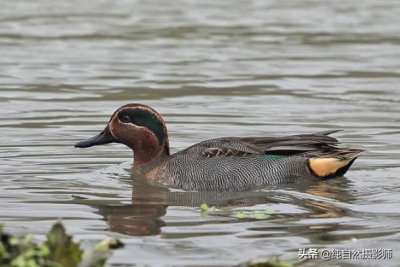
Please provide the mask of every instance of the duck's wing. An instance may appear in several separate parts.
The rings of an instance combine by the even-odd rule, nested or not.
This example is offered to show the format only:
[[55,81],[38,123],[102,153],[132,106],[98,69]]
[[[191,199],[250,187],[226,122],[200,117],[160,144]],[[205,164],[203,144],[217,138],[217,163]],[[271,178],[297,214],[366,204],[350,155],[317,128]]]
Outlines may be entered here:
[[230,137],[208,140],[201,143],[195,146],[205,158],[209,158],[217,156],[247,156],[253,154],[287,155],[287,156],[299,154],[335,150],[337,145],[339,144],[338,140],[327,135],[338,131],[340,130],[336,130],[334,131],[329,131],[319,132],[312,134],[304,134],[280,137],[247,137],[243,138],[237,137]]
[[302,134],[289,136],[279,137],[260,137],[238,138],[239,141],[249,145],[266,154],[291,155],[314,151],[319,151],[335,149],[340,142],[335,138],[328,135],[339,131],[341,130],[334,130],[332,131],[327,131],[319,132],[311,134]]

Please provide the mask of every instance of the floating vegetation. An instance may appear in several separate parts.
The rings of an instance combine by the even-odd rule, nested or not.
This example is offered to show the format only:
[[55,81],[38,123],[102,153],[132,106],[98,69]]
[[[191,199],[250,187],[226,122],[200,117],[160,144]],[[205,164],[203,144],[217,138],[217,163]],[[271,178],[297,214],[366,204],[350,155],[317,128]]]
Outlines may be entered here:
[[214,212],[218,211],[215,206],[208,206],[208,204],[204,203],[203,202],[200,206],[200,212],[201,216],[206,217],[204,216],[208,216],[210,212]]
[[225,211],[218,209],[214,206],[210,206],[206,203],[202,203],[200,206],[200,214],[204,217],[209,215],[220,216],[234,217],[238,219],[248,219],[263,220],[268,218],[272,215],[276,213],[276,211],[271,209],[265,210],[252,210],[248,211],[244,210],[238,211]]
[[240,211],[234,212],[234,216],[239,219],[250,219],[263,220],[268,218],[272,215],[276,213],[275,212],[274,210],[256,210],[252,211]]
[[111,253],[109,250],[123,247],[123,243],[117,239],[113,238],[107,239],[100,242],[93,248],[86,252],[82,250],[79,243],[73,241],[71,236],[67,235],[64,227],[61,222],[56,222],[47,234],[47,241],[40,243],[33,242],[33,236],[30,234],[18,237],[3,233],[1,224],[0,227],[0,267],[90,267],[100,267],[104,266]]

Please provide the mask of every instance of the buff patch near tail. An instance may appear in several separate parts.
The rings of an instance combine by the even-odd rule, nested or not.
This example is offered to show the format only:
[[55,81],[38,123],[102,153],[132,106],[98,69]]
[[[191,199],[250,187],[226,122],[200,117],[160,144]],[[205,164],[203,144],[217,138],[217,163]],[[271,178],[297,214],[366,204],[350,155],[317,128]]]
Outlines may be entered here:
[[[309,165],[310,169],[316,176],[321,177],[326,177],[334,175],[343,175],[354,160],[355,159],[347,159],[327,158],[310,158],[309,161]],[[347,168],[346,169],[343,173],[338,174],[339,171],[343,169],[343,168]]]

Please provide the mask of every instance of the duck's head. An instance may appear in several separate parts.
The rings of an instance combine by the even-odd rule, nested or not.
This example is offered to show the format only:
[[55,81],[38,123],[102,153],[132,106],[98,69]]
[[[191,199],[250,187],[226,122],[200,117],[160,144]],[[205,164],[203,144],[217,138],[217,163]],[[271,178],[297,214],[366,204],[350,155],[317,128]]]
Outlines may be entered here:
[[131,148],[134,152],[134,164],[139,165],[169,154],[169,144],[167,130],[165,123],[160,114],[149,106],[141,104],[131,103],[123,106],[116,110],[110,119],[107,126],[100,134],[85,140],[79,142],[75,144],[75,147],[81,148],[85,148],[97,145],[101,145],[115,142],[116,143],[122,143]]

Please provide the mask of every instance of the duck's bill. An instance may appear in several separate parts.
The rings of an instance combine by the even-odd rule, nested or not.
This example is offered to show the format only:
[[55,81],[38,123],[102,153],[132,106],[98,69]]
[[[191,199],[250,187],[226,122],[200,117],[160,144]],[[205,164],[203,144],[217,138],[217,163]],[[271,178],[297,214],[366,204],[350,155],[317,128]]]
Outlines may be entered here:
[[81,141],[75,144],[75,147],[80,148],[86,148],[98,145],[101,145],[115,142],[118,143],[119,143],[119,141],[113,137],[108,127],[106,127],[101,133],[88,139]]

